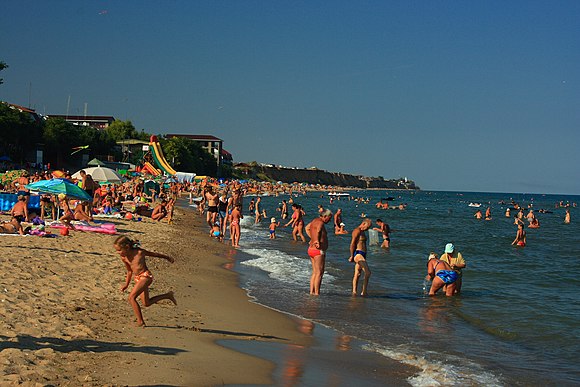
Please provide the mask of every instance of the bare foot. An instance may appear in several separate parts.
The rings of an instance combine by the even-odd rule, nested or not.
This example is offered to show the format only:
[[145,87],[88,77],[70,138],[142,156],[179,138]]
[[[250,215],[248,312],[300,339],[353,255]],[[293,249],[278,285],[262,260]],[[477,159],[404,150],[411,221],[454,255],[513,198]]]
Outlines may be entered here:
[[143,321],[139,322],[137,322],[136,325],[138,327],[144,327],[142,328],[146,327],[145,322]]

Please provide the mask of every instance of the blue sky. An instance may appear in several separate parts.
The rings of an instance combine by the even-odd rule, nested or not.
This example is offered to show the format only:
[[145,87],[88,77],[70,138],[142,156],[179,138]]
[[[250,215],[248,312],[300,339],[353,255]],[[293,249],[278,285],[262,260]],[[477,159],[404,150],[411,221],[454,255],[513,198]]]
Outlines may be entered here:
[[0,17],[0,59],[11,67],[1,72],[0,99],[27,106],[29,102],[41,114],[65,114],[70,95],[70,114],[83,114],[86,102],[91,115],[112,115],[119,119],[130,119],[136,127],[154,133],[214,134],[222,139],[236,161],[255,161],[390,178],[409,177],[424,189],[443,190],[580,194],[580,1],[114,1],[3,1]]

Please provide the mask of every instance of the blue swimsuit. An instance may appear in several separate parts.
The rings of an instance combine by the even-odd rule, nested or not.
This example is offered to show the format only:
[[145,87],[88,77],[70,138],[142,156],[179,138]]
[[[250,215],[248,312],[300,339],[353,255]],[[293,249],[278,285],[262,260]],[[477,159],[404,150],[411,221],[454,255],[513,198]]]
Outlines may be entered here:
[[[458,273],[452,270],[438,270],[440,271],[436,271],[435,275],[441,279],[445,284],[451,284],[455,282],[458,278]],[[439,259],[436,265],[435,265],[434,269],[435,271],[437,267],[441,262]]]
[[366,252],[361,250],[355,250],[354,255],[354,256],[359,255],[364,256],[362,257],[366,259]]

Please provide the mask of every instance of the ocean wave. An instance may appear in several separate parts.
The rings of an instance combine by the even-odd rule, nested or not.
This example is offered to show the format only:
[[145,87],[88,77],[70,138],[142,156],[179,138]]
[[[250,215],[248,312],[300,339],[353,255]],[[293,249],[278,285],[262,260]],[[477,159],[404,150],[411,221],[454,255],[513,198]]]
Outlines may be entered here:
[[[257,248],[243,248],[244,253],[257,257],[257,258],[241,262],[242,265],[256,267],[268,273],[269,277],[284,282],[294,284],[302,284],[310,282],[311,268],[310,260],[301,257],[297,257],[275,249]],[[334,280],[333,276],[325,272],[324,277],[325,283],[330,283]]]
[[[395,348],[388,348],[373,344],[366,344],[363,349],[375,352],[392,359],[419,369],[418,373],[408,379],[408,382],[415,387],[440,386],[462,386],[466,385],[475,386],[498,387],[503,385],[497,376],[486,370],[478,364],[472,362],[465,358],[449,355],[444,355],[430,351],[426,351],[423,355],[417,355],[402,346]],[[435,360],[436,357],[446,356],[446,360]]]

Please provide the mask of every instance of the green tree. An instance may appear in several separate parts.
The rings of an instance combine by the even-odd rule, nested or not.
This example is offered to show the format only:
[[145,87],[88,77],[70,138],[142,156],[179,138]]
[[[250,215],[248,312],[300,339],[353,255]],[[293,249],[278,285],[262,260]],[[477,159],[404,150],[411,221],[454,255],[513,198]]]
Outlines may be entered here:
[[106,155],[113,154],[118,158],[121,156],[120,151],[115,151],[116,144],[107,131],[97,129],[90,127],[80,127],[78,134],[78,142],[77,146],[85,145],[89,145],[88,151],[91,158],[100,155]]
[[162,149],[165,157],[175,170],[186,172],[191,172],[194,165],[194,161],[192,156],[189,151],[187,140],[188,139],[175,137],[162,142]]
[[161,140],[162,149],[166,158],[175,170],[183,172],[192,172],[201,175],[205,175],[216,176],[217,167],[215,158],[211,155],[195,141],[186,138],[176,137],[166,140]]
[[141,134],[137,131],[130,120],[125,121],[117,120],[111,123],[105,130],[114,142],[126,139],[131,139],[140,138]]
[[28,113],[24,113],[10,107],[6,104],[0,102],[0,153],[9,155],[14,160],[23,163],[25,154],[33,149],[36,144],[41,140],[41,124],[35,121],[33,117]]
[[79,133],[78,128],[61,118],[54,118],[50,117],[46,122],[44,126],[43,138],[46,146],[47,159],[55,163],[57,168],[61,168],[64,166],[65,154],[70,154],[73,147],[87,144],[80,144],[78,139]]
[[[9,67],[5,62],[1,61],[0,62],[0,71],[1,71]],[[3,84],[3,78],[0,78],[0,84]]]

